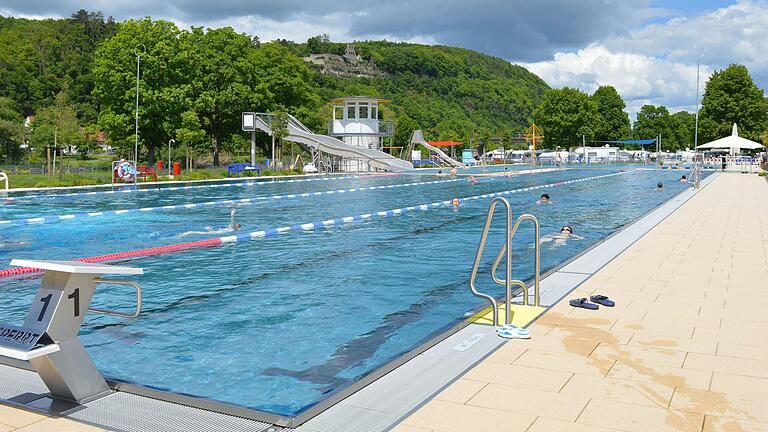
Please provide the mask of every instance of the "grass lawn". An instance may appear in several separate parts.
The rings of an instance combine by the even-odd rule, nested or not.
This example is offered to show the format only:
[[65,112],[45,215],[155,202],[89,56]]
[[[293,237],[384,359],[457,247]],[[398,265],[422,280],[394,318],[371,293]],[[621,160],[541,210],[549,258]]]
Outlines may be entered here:
[[[27,170],[20,170],[8,173],[10,188],[36,188],[111,184],[112,179],[110,170],[112,158],[105,158],[101,157],[87,160],[65,158],[64,163],[65,167],[87,168],[83,171],[78,173],[64,173],[62,180],[58,180],[58,172],[54,173],[52,180],[48,180],[48,175],[40,173],[31,173]],[[158,172],[158,181],[185,181],[227,178],[227,168],[200,168],[189,172],[185,172],[174,178],[165,177],[166,169],[162,173]],[[285,170],[275,171],[266,169],[261,172],[261,176],[277,176],[298,175],[298,172]],[[93,167],[93,171],[86,170]]]

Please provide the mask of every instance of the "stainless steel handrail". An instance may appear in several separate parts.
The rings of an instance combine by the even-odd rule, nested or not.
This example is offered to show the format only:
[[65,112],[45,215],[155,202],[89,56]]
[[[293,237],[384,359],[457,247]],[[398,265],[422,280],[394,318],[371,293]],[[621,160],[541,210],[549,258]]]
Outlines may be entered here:
[[[534,231],[535,241],[534,245],[535,263],[534,286],[534,306],[540,306],[540,226],[536,217],[530,214],[524,214],[518,217],[507,238],[507,241],[502,247],[494,262],[492,269],[492,279],[498,284],[508,286],[506,280],[497,278],[497,270],[502,258],[505,253],[510,254],[512,249],[506,243],[511,241],[523,221],[531,221],[534,225]],[[528,287],[523,281],[517,280],[512,280],[510,284],[520,286],[523,290],[523,304],[527,306],[529,302]],[[507,307],[509,310],[511,303],[511,292],[508,288],[507,295]],[[508,256],[507,263],[512,262]]]
[[[499,203],[503,204],[507,211],[506,218],[506,231],[508,239],[511,231],[512,224],[511,220],[512,216],[511,206],[507,199],[498,196],[491,201],[473,265],[469,283],[472,294],[478,297],[483,298],[491,303],[493,312],[493,326],[499,326],[498,313],[498,304],[493,296],[479,292],[476,288],[475,282],[493,217],[495,208]],[[507,292],[511,292],[511,242],[506,242],[508,251],[507,258],[506,276],[507,286]],[[508,312],[505,321],[509,324],[510,315]],[[507,299],[507,304],[510,302],[508,294]],[[509,313],[510,306],[506,309]]]
[[133,286],[136,290],[136,297],[137,303],[135,312],[131,314],[110,310],[93,308],[89,308],[88,312],[126,318],[135,318],[140,315],[142,307],[142,291],[140,285],[134,281],[118,279],[93,278],[94,283],[121,285],[128,285]]
[[[530,221],[534,224],[535,236],[535,245],[534,306],[540,306],[540,250],[539,246],[540,236],[540,226],[536,217],[530,214],[524,214],[518,217],[512,226],[512,209],[508,200],[499,196],[491,201],[473,265],[469,283],[472,294],[488,301],[492,307],[494,327],[499,325],[497,301],[493,296],[479,292],[476,287],[476,279],[485,246],[496,207],[499,203],[503,204],[506,210],[506,239],[495,259],[491,271],[492,277],[495,283],[505,286],[505,305],[506,309],[505,318],[505,324],[511,324],[512,285],[522,287],[524,297],[523,304],[528,306],[528,287],[523,281],[512,279],[512,240],[522,222]],[[506,255],[505,279],[500,279],[497,275],[498,266]]]

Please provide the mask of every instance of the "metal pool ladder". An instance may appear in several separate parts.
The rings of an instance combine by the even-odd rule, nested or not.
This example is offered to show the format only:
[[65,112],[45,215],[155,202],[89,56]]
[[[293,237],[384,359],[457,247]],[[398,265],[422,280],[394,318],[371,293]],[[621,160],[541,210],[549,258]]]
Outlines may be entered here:
[[[475,283],[480,264],[496,206],[501,202],[506,210],[506,239],[494,261],[491,271],[493,280],[497,284],[506,286],[506,295],[505,304],[506,308],[505,319],[505,324],[511,324],[512,286],[519,286],[523,292],[523,305],[529,306],[528,287],[523,281],[512,279],[512,240],[522,222],[531,221],[534,226],[535,236],[534,251],[535,255],[534,294],[533,306],[540,306],[540,252],[539,248],[540,236],[540,227],[537,218],[530,214],[522,214],[512,224],[512,209],[508,200],[498,196],[492,200],[488,210],[485,223],[474,261],[470,279],[470,289],[473,295],[487,300],[493,308],[493,326],[499,326],[498,313],[498,305],[496,299],[492,296],[478,291]],[[504,279],[500,279],[497,275],[498,266],[506,256],[506,274]]]

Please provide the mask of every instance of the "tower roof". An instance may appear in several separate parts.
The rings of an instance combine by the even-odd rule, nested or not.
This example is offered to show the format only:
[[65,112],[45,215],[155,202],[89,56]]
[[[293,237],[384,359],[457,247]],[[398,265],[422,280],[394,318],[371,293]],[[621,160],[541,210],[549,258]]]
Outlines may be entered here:
[[388,103],[392,101],[391,100],[378,97],[362,96],[345,96],[343,97],[335,98],[330,101],[333,103],[352,101],[376,101],[380,104]]

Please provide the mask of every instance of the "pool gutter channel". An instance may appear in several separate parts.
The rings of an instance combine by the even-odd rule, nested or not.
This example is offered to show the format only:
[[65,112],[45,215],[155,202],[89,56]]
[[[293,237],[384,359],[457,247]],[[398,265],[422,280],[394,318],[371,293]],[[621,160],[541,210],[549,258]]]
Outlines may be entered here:
[[[237,405],[113,380],[107,380],[110,387],[118,392],[123,392],[156,400],[158,404],[169,403],[259,422],[264,422],[282,427],[293,428],[303,424],[302,431],[313,432],[333,432],[347,430],[340,424],[333,424],[335,419],[350,418],[342,412],[351,408],[362,410],[362,416],[369,415],[374,423],[380,423],[372,429],[366,428],[366,432],[385,431],[398,423],[491,354],[505,342],[489,332],[490,326],[471,324],[466,318],[446,326],[444,331],[368,374],[361,379],[294,417],[283,416]],[[462,369],[458,374],[454,372],[441,377],[443,383],[427,397],[397,413],[390,413],[379,410],[376,403],[369,407],[347,405],[340,403],[353,395],[375,401],[378,395],[364,395],[368,386],[385,376],[403,383],[412,383],[418,376],[398,376],[397,369],[434,348],[441,347],[451,337],[462,331],[466,333],[485,334],[486,341],[479,344],[475,351],[483,345],[488,345],[483,352],[475,352],[470,362],[462,365]],[[576,275],[577,281],[557,290],[557,298],[547,298],[545,303],[548,308],[554,305],[629,247],[695,195],[696,191],[685,189],[605,238],[594,243],[573,257],[542,274],[542,286],[547,284],[546,279],[557,274]],[[647,218],[667,205],[661,219],[628,241],[622,242],[621,247],[611,252],[611,256],[600,262],[587,272],[567,271],[566,268],[631,228],[643,225]],[[30,371],[29,363],[0,358],[0,364]],[[701,187],[705,187],[719,175],[715,173],[703,179]],[[319,414],[324,414],[322,421],[310,422],[311,419],[319,419]],[[484,305],[473,311],[478,313],[488,307]],[[436,357],[429,359],[436,363],[442,361]],[[93,401],[82,408],[87,408]],[[28,405],[20,405],[27,409]]]

